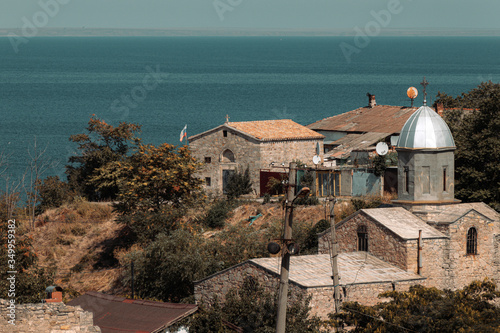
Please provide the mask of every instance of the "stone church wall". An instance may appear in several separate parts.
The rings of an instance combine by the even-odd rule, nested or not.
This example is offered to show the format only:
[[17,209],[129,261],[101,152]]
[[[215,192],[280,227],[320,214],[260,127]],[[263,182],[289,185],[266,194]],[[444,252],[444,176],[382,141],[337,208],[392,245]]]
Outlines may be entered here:
[[[423,239],[421,247],[422,247],[422,267],[420,273],[422,276],[427,278],[422,284],[428,287],[436,287],[440,289],[449,288],[447,280],[449,275],[450,264],[448,259],[449,255],[449,240],[444,238],[439,239]],[[408,254],[407,265],[406,270],[413,273],[418,274],[418,240],[410,240],[406,242],[406,251]]]
[[[96,333],[101,332],[100,328],[93,325],[93,316],[92,312],[86,312],[80,307],[68,306],[62,303],[16,304],[15,311],[9,308],[10,303],[6,300],[0,300],[0,332],[25,333],[37,333],[41,332],[46,333]],[[15,314],[15,326],[8,322],[12,319],[12,314]]]
[[[236,131],[226,128],[222,128],[218,130],[200,137],[190,143],[190,147],[193,152],[193,156],[200,162],[204,164],[197,176],[204,180],[208,177],[210,178],[210,186],[206,186],[206,190],[215,194],[222,194],[223,188],[223,170],[238,170],[243,171],[249,167],[253,190],[253,194],[260,195],[260,169],[270,169],[270,162],[276,162],[279,166],[283,161],[287,167],[288,163],[294,160],[299,160],[309,165],[312,165],[312,158],[316,153],[316,146],[319,142],[322,157],[323,151],[323,144],[322,140],[300,140],[278,141],[267,141],[263,142],[252,139]],[[234,162],[229,161],[223,157],[223,152],[230,149],[234,156]],[[205,158],[209,158],[211,162],[205,162]],[[227,131],[227,136],[224,138],[224,131]]]
[[[251,179],[255,193],[259,192],[259,186],[261,161],[259,142],[243,136],[236,131],[227,130],[227,138],[223,134],[223,129],[210,133],[190,143],[190,147],[193,152],[193,156],[200,162],[204,164],[197,176],[204,180],[208,176],[210,179],[210,186],[206,186],[206,190],[215,194],[222,194],[223,186],[222,180],[223,170],[238,170],[242,171],[249,167]],[[234,154],[234,163],[224,159],[223,154],[228,149]],[[205,158],[210,158],[210,163],[205,163]]]
[[[353,252],[358,251],[358,242],[357,231],[359,225],[366,225],[368,234],[368,252],[377,257],[402,269],[407,269],[407,250],[404,242],[392,233],[376,224],[372,219],[360,212],[353,216],[349,217],[343,222],[339,223],[336,228],[336,235],[339,248],[341,252]],[[328,231],[319,237],[318,242],[318,253],[323,254],[329,253],[330,232]]]

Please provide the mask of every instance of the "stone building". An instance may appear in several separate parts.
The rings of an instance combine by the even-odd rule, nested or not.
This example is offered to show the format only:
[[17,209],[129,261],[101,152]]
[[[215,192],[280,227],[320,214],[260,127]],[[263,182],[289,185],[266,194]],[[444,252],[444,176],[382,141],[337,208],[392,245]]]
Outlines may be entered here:
[[252,121],[244,122],[227,122],[217,127],[189,138],[190,146],[195,157],[204,165],[198,176],[205,181],[206,190],[213,193],[223,193],[228,176],[235,171],[244,171],[248,166],[253,186],[254,194],[259,195],[265,190],[266,180],[266,174],[281,171],[285,173],[285,169],[273,169],[271,165],[288,167],[289,162],[297,159],[307,164],[319,150],[322,157],[324,136],[288,119],[282,120]]
[[[423,106],[413,113],[404,125],[396,148],[400,154],[398,173],[400,197],[387,207],[360,210],[335,225],[339,253],[340,285],[344,291],[344,300],[357,301],[363,304],[372,304],[378,301],[376,297],[380,292],[391,290],[403,290],[416,283],[443,289],[456,289],[461,288],[473,281],[488,278],[500,285],[500,218],[497,212],[483,203],[462,203],[454,198],[454,166],[453,153],[455,146],[452,135],[444,121],[431,108]],[[325,315],[325,309],[333,310],[333,288],[331,279],[330,252],[332,246],[330,229],[318,235],[319,255],[293,257],[290,266],[290,279],[295,288],[312,295],[314,313]],[[267,259],[254,259],[197,282],[195,288],[197,301],[216,295],[222,299],[229,288],[240,285],[242,270],[266,284],[275,283],[279,265],[275,258]],[[355,283],[362,281],[362,286]],[[359,279],[360,274],[366,278]]]
[[[426,277],[425,285],[453,289],[461,288],[473,281],[489,278],[500,284],[500,218],[497,212],[483,203],[462,203],[454,198],[454,156],[455,144],[450,131],[441,117],[425,104],[415,112],[404,125],[398,143],[398,199],[393,201],[394,207],[362,210],[348,217],[336,225],[337,235],[340,251],[365,251],[402,269]],[[319,236],[320,253],[327,253],[330,242],[330,234],[326,232]]]

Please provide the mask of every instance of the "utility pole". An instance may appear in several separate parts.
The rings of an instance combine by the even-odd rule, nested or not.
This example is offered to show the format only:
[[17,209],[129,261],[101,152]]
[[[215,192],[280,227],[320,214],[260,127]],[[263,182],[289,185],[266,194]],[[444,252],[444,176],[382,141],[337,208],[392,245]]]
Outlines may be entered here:
[[336,198],[332,196],[330,199],[330,219],[331,241],[331,255],[333,274],[334,297],[335,309],[335,313],[339,312],[340,304],[340,293],[339,282],[338,261],[337,263],[338,255],[338,246],[336,238],[336,234],[334,216],[334,209],[336,201]]
[[291,241],[292,234],[293,212],[293,203],[295,194],[296,180],[296,163],[291,161],[289,168],[289,175],[286,199],[285,202],[286,206],[284,230],[282,244],[282,258],[280,280],[278,307],[276,331],[278,333],[285,333],[286,321],[287,301],[288,293],[289,271],[290,255],[287,244]]

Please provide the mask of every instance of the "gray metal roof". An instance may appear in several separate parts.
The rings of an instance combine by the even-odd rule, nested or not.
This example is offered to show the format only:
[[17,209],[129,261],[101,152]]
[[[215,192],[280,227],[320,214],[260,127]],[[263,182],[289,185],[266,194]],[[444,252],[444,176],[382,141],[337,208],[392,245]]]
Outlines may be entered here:
[[419,234],[419,230],[422,230],[422,238],[425,239],[444,238],[448,238],[447,236],[436,229],[430,226],[425,222],[407,210],[401,207],[395,207],[391,208],[383,208],[363,209],[362,211],[379,223],[381,224],[403,239],[406,240],[418,239]]
[[418,149],[433,148],[450,148],[455,147],[454,140],[450,130],[444,120],[434,111],[429,107],[425,105],[417,110],[405,123],[400,133],[398,144],[398,148]]
[[[421,276],[403,270],[379,259],[366,252],[351,252],[349,253],[340,253],[338,257],[338,263],[341,285],[374,283],[416,280],[421,280],[426,279]],[[290,262],[289,279],[292,282],[307,288],[332,286],[332,268],[329,254],[320,254],[318,255],[292,256]],[[278,275],[280,266],[280,257],[262,258],[249,260],[252,262]]]

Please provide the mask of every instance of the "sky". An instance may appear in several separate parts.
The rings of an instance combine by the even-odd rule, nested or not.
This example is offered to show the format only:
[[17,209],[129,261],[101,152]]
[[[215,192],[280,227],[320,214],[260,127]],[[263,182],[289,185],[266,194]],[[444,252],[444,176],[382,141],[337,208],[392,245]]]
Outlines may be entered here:
[[500,6],[500,0],[309,0],[0,0],[0,29],[21,28],[28,22],[35,23],[40,27],[59,28],[113,28],[154,29],[189,28],[292,29],[296,30],[319,29],[333,29],[352,30],[356,26],[362,28],[371,22],[378,22],[386,28],[397,29],[500,29],[500,21],[498,17]]

